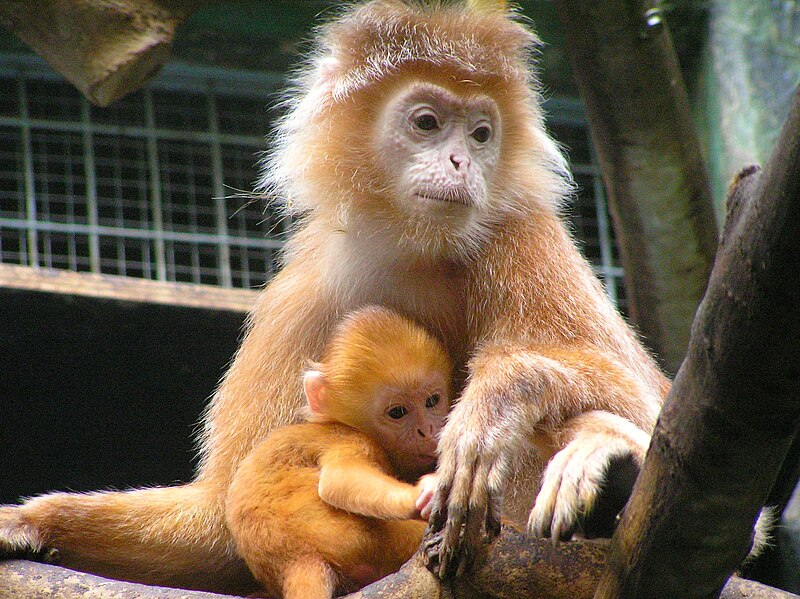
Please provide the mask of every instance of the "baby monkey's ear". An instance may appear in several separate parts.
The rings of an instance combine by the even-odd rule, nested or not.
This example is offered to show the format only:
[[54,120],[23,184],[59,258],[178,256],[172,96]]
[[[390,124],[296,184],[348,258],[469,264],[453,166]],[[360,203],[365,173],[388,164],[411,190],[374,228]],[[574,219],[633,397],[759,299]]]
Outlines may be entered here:
[[327,407],[325,403],[326,385],[322,372],[315,370],[309,370],[304,374],[303,383],[305,395],[310,409],[313,414],[321,415],[327,413]]

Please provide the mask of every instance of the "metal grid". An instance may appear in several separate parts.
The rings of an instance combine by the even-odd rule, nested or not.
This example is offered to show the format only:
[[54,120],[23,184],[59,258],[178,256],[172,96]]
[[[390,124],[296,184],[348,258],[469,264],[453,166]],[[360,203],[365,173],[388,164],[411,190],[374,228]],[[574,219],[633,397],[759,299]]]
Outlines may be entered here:
[[[256,163],[268,126],[267,105],[281,78],[256,76],[228,70],[169,67],[159,80],[105,109],[90,106],[69,84],[56,79],[40,61],[26,57],[0,56],[0,262],[172,281],[250,288],[260,286],[273,275],[284,232],[278,218],[244,196],[256,180]],[[550,100],[547,104],[552,132],[568,151],[579,190],[569,212],[573,230],[613,299],[625,308],[624,288],[618,254],[607,215],[603,185],[587,136],[585,122],[578,102]]]
[[551,99],[545,104],[550,132],[561,144],[567,155],[577,188],[573,201],[567,208],[567,216],[573,233],[585,257],[591,262],[596,273],[603,282],[607,293],[623,313],[627,313],[627,301],[624,282],[624,271],[621,265],[619,251],[607,206],[605,189],[600,168],[590,140],[582,106],[577,100]]
[[257,175],[257,153],[262,150],[268,125],[268,104],[277,80],[248,80],[217,70],[186,69],[173,73],[105,110],[92,106],[69,85],[54,78],[32,58],[0,57],[0,262],[173,281],[251,288],[262,285],[274,272],[280,225],[274,215],[265,212],[262,202],[252,202],[238,191],[251,189]]

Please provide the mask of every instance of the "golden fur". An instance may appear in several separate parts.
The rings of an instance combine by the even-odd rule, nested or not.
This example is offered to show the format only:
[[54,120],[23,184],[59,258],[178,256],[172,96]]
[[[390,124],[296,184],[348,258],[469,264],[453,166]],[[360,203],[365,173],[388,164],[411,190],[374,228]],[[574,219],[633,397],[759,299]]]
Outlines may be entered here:
[[[227,518],[239,551],[269,596],[300,599],[330,598],[332,591],[352,591],[397,570],[417,550],[426,524],[416,518],[415,502],[420,492],[412,485],[392,478],[393,470],[383,450],[366,435],[350,427],[332,423],[304,423],[275,429],[239,466],[228,493]],[[329,584],[323,591],[317,590],[322,580]]]
[[359,310],[355,315],[348,315],[333,334],[321,358],[325,378],[327,390],[326,415],[312,414],[310,419],[317,421],[326,418],[358,428],[367,415],[363,408],[364,398],[369,396],[378,385],[407,389],[428,377],[430,373],[446,373],[450,376],[452,366],[448,357],[439,343],[416,325],[390,312],[374,307]]
[[[419,464],[414,460],[420,449],[432,453],[449,404],[448,384],[452,367],[440,344],[417,325],[384,308],[368,306],[346,316],[331,335],[320,360],[303,380],[312,422],[285,426],[272,431],[239,465],[226,496],[226,520],[239,554],[267,593],[287,599],[328,599],[335,593],[355,590],[399,569],[418,548],[425,527],[416,504],[422,493],[431,493],[436,479],[426,475],[415,485],[396,464]],[[408,411],[404,416],[393,420],[384,411],[400,405]],[[420,442],[423,425],[430,433],[425,441]],[[427,473],[435,464],[425,459]],[[426,405],[435,393],[436,404]]]
[[[440,442],[440,474],[451,488],[445,506],[486,505],[489,494],[505,486],[506,515],[524,528],[541,481],[548,483],[528,525],[540,535],[567,525],[585,497],[554,486],[566,472],[592,495],[597,492],[596,474],[616,450],[642,457],[668,382],[611,305],[589,267],[576,250],[557,213],[571,186],[557,147],[544,131],[534,75],[528,61],[537,38],[503,11],[471,12],[450,3],[427,8],[391,0],[379,0],[351,9],[319,33],[319,47],[298,79],[265,169],[263,191],[283,197],[289,210],[300,212],[300,224],[287,249],[285,267],[266,288],[249,318],[247,335],[206,412],[197,479],[185,486],[92,495],[52,494],[0,512],[0,551],[7,553],[46,546],[60,549],[63,564],[123,579],[235,592],[252,586],[225,524],[224,504],[234,471],[258,440],[275,427],[296,421],[303,402],[300,376],[306,359],[318,359],[335,322],[348,312],[370,303],[389,307],[415,321],[441,340],[455,363],[454,392],[462,393]],[[472,226],[456,231],[445,222],[411,223],[398,211],[384,173],[375,164],[371,133],[385,98],[413,80],[429,80],[457,94],[485,93],[497,103],[503,124],[502,154],[486,202],[476,207]],[[561,458],[557,456],[584,455],[589,462]],[[545,463],[557,450],[547,474],[543,477]],[[458,542],[451,528],[444,543]]]

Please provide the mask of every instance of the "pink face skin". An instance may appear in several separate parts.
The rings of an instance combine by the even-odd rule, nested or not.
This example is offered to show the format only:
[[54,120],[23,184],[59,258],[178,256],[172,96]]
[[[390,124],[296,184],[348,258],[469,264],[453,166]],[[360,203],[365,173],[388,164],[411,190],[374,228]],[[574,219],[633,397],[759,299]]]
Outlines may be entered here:
[[364,432],[374,437],[385,450],[401,478],[414,483],[419,477],[434,470],[436,465],[438,435],[444,424],[449,407],[449,400],[447,396],[447,384],[439,373],[430,375],[414,386],[385,386],[377,390],[376,398],[371,407],[372,414],[370,430]]
[[387,160],[386,167],[397,180],[404,209],[416,213],[459,207],[481,206],[486,200],[489,185],[499,157],[500,147],[500,119],[496,103],[488,97],[479,95],[466,99],[444,88],[429,83],[417,83],[400,90],[387,105],[378,134],[379,154]]

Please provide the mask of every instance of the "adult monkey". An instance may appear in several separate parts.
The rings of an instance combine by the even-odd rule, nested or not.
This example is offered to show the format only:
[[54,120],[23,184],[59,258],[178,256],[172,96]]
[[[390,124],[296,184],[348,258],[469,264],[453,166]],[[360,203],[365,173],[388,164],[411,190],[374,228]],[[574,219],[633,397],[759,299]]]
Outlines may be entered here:
[[440,440],[440,487],[433,523],[440,531],[428,549],[444,575],[457,563],[457,545],[474,546],[484,522],[492,532],[497,529],[499,498],[504,494],[503,515],[534,533],[564,539],[574,530],[579,514],[594,504],[604,471],[614,457],[641,459],[668,383],[605,296],[591,269],[575,248],[557,213],[571,187],[558,149],[544,131],[535,80],[529,62],[538,39],[503,7],[469,8],[453,3],[420,4],[378,0],[349,10],[318,33],[318,48],[300,75],[266,164],[263,189],[286,198],[288,208],[303,215],[286,252],[286,266],[266,288],[250,318],[248,334],[206,413],[199,472],[190,485],[116,493],[46,495],[0,511],[0,547],[5,555],[57,550],[64,565],[122,579],[213,590],[242,591],[251,583],[223,521],[226,492],[237,464],[270,429],[295,420],[303,399],[300,376],[307,357],[316,358],[338,318],[367,303],[387,306],[417,322],[443,341],[457,368],[453,389],[461,392]]

